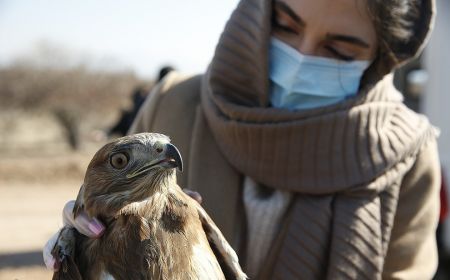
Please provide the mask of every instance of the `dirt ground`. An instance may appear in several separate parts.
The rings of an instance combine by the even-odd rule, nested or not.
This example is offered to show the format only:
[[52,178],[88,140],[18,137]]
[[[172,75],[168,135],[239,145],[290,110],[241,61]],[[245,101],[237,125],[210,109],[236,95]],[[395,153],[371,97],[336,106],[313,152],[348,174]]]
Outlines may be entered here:
[[25,128],[37,142],[35,143],[28,138],[19,137],[17,141],[10,141],[16,138],[11,134],[5,137],[0,126],[0,196],[0,280],[13,279],[51,279],[53,273],[45,268],[42,257],[42,248],[51,235],[57,231],[62,225],[61,213],[64,205],[67,201],[75,198],[82,182],[87,165],[94,153],[103,143],[96,143],[83,147],[80,151],[72,152],[58,135],[49,133],[41,126],[33,129]]
[[62,155],[45,155],[29,157],[28,156],[0,157],[0,229],[0,275],[0,279],[51,279],[51,272],[45,269],[42,260],[42,248],[48,238],[62,226],[61,213],[64,204],[69,200],[75,198],[82,181],[84,170],[92,155],[89,153],[69,153]]

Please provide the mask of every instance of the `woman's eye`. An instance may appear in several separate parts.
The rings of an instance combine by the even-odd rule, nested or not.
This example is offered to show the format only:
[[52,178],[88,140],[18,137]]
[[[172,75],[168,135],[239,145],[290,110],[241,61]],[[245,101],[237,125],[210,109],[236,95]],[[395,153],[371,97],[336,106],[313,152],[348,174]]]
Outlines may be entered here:
[[288,26],[282,24],[276,19],[274,19],[272,23],[273,28],[277,30],[285,32],[294,34],[298,34],[298,32],[292,28]]
[[345,55],[341,53],[334,48],[330,46],[326,46],[325,49],[329,52],[330,52],[332,56],[340,60],[347,61],[353,61],[356,59],[353,56]]
[[126,154],[122,153],[118,153],[111,156],[110,161],[111,166],[115,168],[116,169],[122,169],[126,167],[128,163],[128,157]]

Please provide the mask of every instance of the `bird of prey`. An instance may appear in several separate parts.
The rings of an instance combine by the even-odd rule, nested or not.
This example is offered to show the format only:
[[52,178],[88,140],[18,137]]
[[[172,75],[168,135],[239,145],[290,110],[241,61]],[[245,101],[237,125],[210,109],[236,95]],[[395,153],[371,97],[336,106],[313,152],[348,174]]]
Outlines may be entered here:
[[153,133],[142,133],[120,138],[102,147],[95,155],[88,166],[83,184],[76,200],[73,213],[76,217],[82,210],[92,217],[98,217],[107,227],[101,238],[94,239],[86,237],[68,227],[62,229],[52,252],[53,256],[59,261],[60,267],[53,275],[53,279],[162,279],[166,280],[187,279],[247,279],[239,264],[237,256],[220,231],[207,214],[196,201],[186,195],[176,183],[176,168],[182,170],[182,159],[178,150],[165,135]]

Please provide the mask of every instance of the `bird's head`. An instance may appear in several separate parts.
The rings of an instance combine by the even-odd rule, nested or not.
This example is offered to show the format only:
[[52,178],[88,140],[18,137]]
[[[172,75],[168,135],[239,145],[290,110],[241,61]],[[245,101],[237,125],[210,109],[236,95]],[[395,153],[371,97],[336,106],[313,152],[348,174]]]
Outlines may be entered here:
[[74,216],[78,216],[79,210],[84,209],[89,216],[97,216],[106,217],[111,216],[127,204],[144,200],[157,192],[161,191],[176,180],[175,167],[182,171],[183,166],[181,155],[176,147],[170,143],[170,139],[165,135],[153,133],[142,133],[120,138],[102,147],[94,156],[87,169],[83,185],[78,195],[74,209]]

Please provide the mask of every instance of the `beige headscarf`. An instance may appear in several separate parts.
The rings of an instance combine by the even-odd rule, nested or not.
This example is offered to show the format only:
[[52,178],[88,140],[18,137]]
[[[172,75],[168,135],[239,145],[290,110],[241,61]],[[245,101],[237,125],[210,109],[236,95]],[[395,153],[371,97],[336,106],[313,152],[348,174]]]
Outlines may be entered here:
[[[393,87],[391,75],[387,75],[395,64],[387,58],[376,60],[366,74],[366,82],[357,96],[341,103],[322,108],[292,112],[269,107],[268,48],[271,26],[271,0],[243,0],[234,12],[222,35],[212,62],[202,84],[202,104],[208,123],[223,154],[232,165],[243,174],[266,186],[295,193],[287,228],[279,250],[274,257],[275,265],[270,277],[285,279],[318,279],[326,277],[333,280],[340,277],[380,279],[397,204],[399,188],[403,176],[411,167],[419,150],[427,139],[435,136],[434,130],[427,120],[409,111],[402,103],[402,97]],[[404,52],[395,54],[397,62],[403,62],[415,55],[422,47],[429,33],[433,21],[434,1],[424,0],[414,38],[404,42]],[[302,271],[301,277],[295,273]]]

